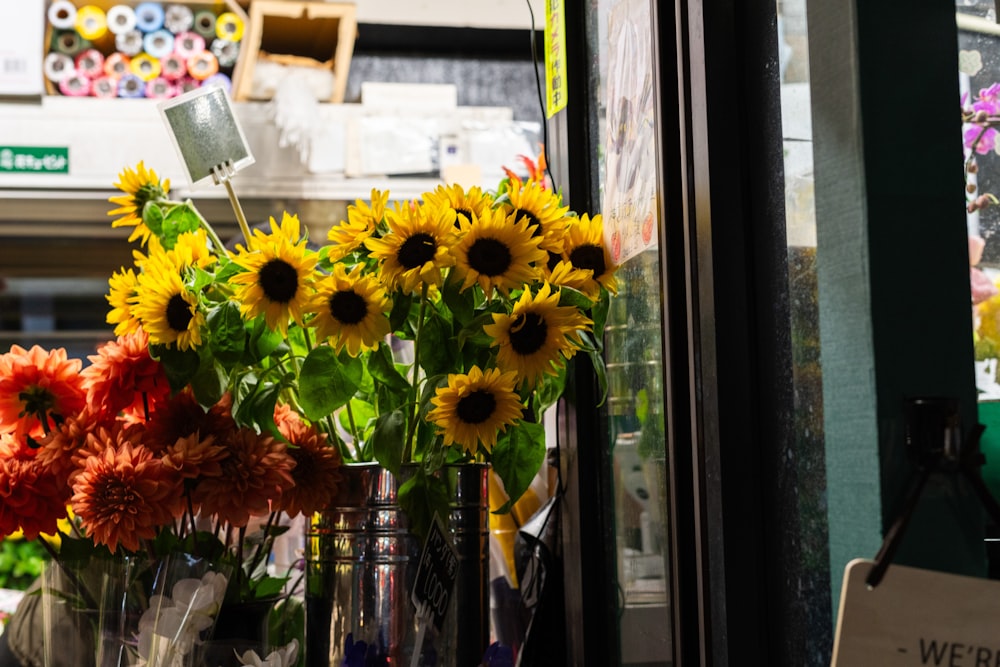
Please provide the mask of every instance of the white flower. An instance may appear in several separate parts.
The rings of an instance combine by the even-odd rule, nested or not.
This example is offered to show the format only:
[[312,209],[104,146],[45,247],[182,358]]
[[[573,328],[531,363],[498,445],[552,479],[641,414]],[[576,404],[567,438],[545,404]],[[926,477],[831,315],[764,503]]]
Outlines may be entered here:
[[267,657],[263,659],[255,652],[251,650],[246,651],[242,656],[237,656],[242,665],[254,667],[290,667],[296,663],[298,647],[298,642],[295,638],[290,643],[270,653]]
[[184,657],[191,652],[195,644],[200,641],[202,632],[210,628],[224,598],[227,582],[226,576],[209,572],[200,579],[188,578],[177,581],[171,591],[171,597],[160,595],[151,596],[149,606],[140,619],[138,627],[137,648],[140,657],[149,665],[165,667],[180,666]]

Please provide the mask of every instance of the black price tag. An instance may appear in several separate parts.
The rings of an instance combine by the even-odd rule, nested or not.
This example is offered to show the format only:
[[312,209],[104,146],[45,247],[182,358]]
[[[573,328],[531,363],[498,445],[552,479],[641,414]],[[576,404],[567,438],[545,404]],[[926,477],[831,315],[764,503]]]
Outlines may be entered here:
[[422,550],[416,578],[412,592],[412,600],[418,611],[424,603],[433,617],[434,624],[438,631],[442,631],[443,623],[458,572],[458,556],[442,525],[439,515],[435,514]]

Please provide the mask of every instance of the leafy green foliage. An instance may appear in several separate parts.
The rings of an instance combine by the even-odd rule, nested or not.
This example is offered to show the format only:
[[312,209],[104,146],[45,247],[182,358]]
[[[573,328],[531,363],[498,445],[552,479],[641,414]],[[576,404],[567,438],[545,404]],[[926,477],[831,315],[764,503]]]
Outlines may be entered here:
[[493,469],[501,480],[510,499],[496,513],[507,513],[530,485],[545,459],[546,453],[544,428],[542,424],[534,423],[521,423],[499,438],[492,455]]
[[19,590],[26,590],[41,573],[44,564],[47,559],[47,554],[42,546],[35,541],[17,540],[2,540],[0,544],[0,588]]
[[362,381],[363,371],[361,361],[346,354],[339,357],[331,347],[325,346],[313,349],[304,360],[299,377],[299,389],[300,403],[307,417],[312,420],[321,420],[349,402],[357,391]]

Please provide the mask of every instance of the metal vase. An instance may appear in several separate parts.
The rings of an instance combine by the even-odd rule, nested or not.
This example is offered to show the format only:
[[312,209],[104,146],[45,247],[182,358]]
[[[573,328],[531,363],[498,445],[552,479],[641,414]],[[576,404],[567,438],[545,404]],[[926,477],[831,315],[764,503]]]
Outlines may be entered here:
[[[412,662],[418,628],[411,594],[423,543],[409,531],[409,522],[397,499],[399,486],[413,471],[404,467],[398,478],[376,463],[348,464],[337,500],[328,509],[312,516],[306,538],[306,667],[341,667],[347,654],[378,656],[378,664],[465,667],[479,665],[489,642],[488,556],[488,466],[484,464],[447,465],[440,473],[447,482],[450,496],[450,516],[442,517],[458,553],[459,571],[441,634],[430,629],[424,636],[418,662]],[[367,664],[363,658],[356,664]]]

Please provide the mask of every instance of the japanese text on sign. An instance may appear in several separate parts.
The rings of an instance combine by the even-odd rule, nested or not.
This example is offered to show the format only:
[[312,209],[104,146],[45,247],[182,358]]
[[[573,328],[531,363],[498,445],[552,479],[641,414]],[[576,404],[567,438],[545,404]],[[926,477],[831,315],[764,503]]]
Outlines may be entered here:
[[567,105],[567,87],[565,21],[563,10],[563,0],[546,0],[545,56],[547,101],[546,112],[547,118],[551,118]]
[[27,173],[69,173],[69,149],[65,147],[22,147],[0,146],[0,172]]

